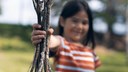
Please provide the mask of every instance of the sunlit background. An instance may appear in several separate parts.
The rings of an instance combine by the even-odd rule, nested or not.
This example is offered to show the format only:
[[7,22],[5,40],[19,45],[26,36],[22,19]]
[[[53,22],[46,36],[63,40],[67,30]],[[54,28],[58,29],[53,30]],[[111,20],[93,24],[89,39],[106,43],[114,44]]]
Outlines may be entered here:
[[[33,59],[34,51],[34,47],[31,43],[30,37],[31,37],[32,28],[31,25],[37,22],[36,13],[33,6],[32,0],[0,0],[0,72],[27,72],[29,68]],[[94,19],[93,23],[95,23],[93,27],[95,32],[95,37],[97,45],[96,49],[95,50],[98,54],[100,57],[102,62],[102,66],[98,69],[97,68],[97,72],[128,72],[128,50],[126,42],[127,37],[128,11],[128,1],[126,0],[86,0],[88,3],[92,11]],[[58,24],[58,18],[61,11],[62,7],[65,3],[65,2],[69,0],[54,0],[54,4],[51,11],[50,22],[51,26],[56,29]]]

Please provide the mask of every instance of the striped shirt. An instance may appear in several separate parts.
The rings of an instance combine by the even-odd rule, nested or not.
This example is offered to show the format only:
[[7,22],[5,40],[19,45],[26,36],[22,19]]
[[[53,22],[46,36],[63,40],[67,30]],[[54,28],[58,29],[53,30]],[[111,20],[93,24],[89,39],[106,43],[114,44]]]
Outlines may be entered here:
[[67,41],[63,38],[61,36],[60,40],[61,38],[61,44],[58,49],[56,54],[55,59],[56,69],[55,67],[56,72],[95,72],[95,69],[101,64],[98,57],[93,51],[93,50],[90,49],[86,47],[81,47],[77,45],[71,43]]

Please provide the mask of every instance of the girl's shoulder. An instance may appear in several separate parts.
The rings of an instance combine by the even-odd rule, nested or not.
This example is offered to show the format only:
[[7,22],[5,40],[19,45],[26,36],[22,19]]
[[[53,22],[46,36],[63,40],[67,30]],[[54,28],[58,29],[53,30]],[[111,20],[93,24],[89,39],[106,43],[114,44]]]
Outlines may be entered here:
[[59,39],[63,39],[65,38],[59,35],[53,35],[57,38]]
[[91,47],[87,46],[84,46],[84,49],[89,50],[87,51],[93,52],[94,51]]

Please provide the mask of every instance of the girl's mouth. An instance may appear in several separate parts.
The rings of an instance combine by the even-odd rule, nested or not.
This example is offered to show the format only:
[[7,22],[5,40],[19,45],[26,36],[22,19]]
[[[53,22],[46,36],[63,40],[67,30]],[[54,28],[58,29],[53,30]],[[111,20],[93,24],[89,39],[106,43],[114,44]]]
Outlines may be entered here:
[[79,31],[74,31],[72,32],[76,35],[81,35],[83,33]]

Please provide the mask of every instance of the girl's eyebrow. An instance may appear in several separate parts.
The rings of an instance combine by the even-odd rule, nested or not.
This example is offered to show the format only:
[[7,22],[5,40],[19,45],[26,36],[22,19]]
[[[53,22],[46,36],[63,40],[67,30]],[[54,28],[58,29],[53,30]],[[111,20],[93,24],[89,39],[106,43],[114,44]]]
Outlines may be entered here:
[[88,20],[88,18],[82,18],[74,16],[71,18],[81,20]]

